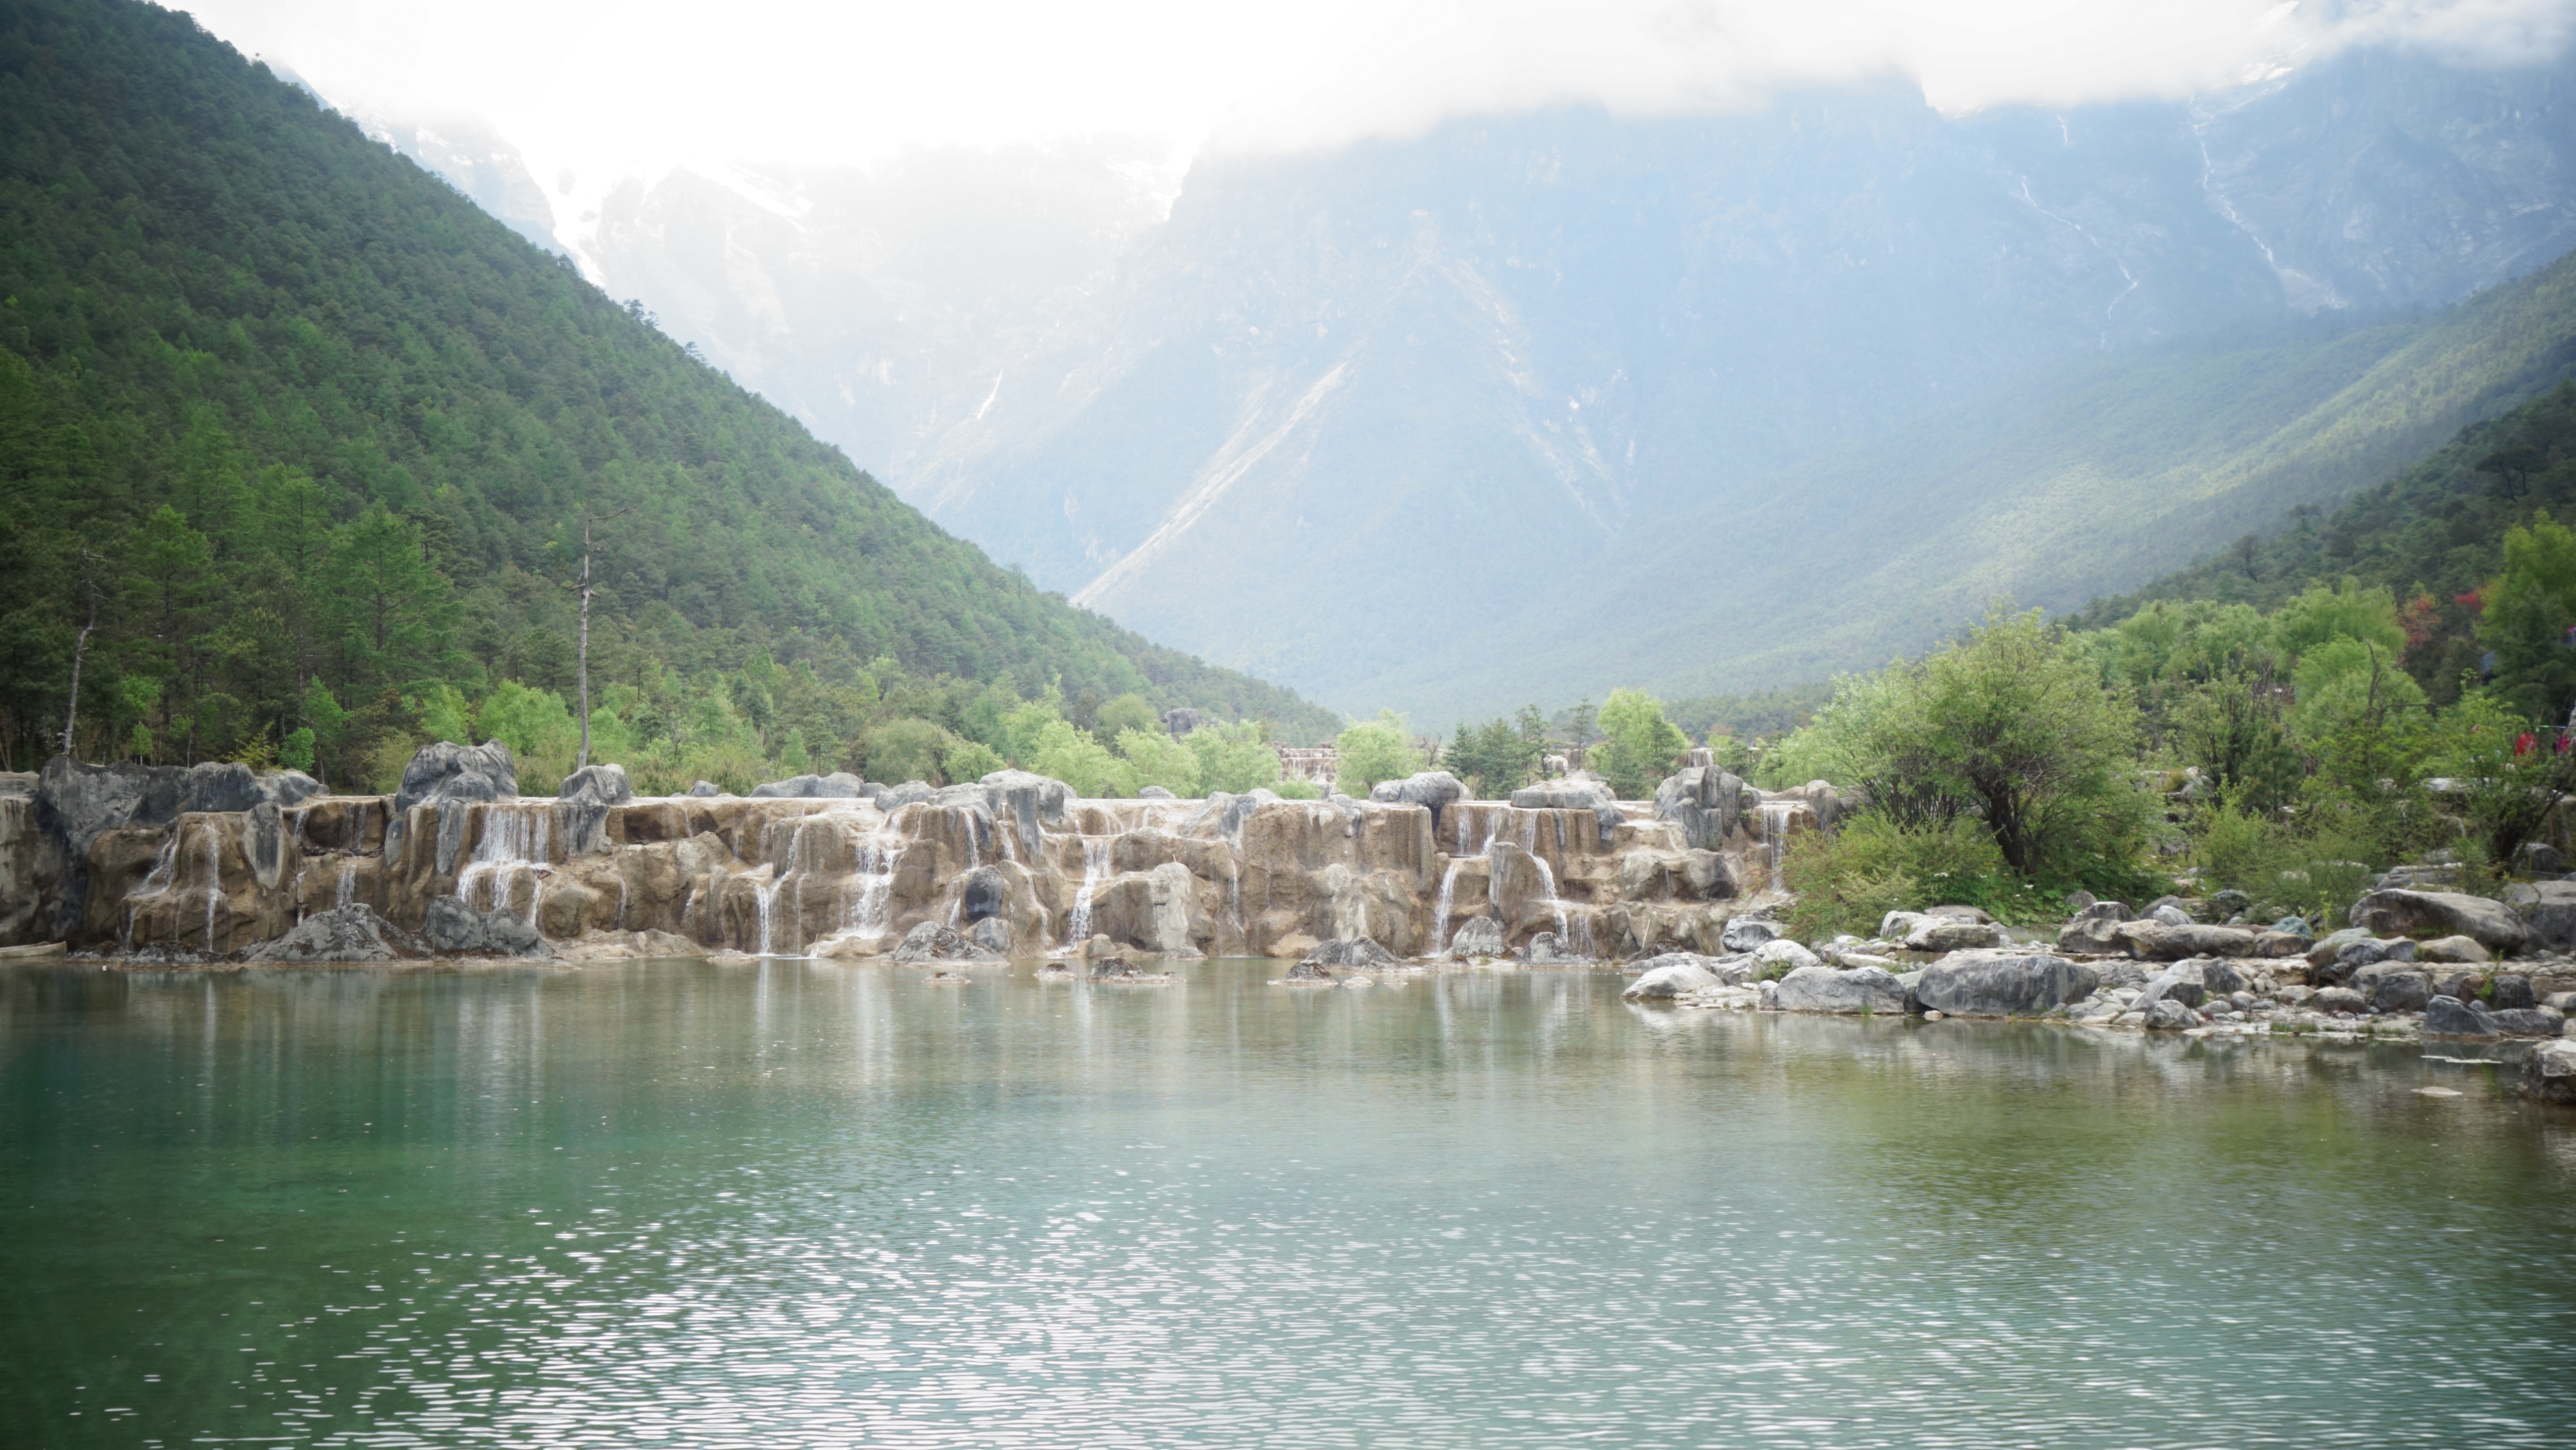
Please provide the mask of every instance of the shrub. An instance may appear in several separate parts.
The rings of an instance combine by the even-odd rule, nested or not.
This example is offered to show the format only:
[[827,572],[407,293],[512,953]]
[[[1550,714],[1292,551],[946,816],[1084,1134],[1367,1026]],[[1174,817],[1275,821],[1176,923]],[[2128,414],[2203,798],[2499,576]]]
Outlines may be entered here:
[[1876,809],[1909,828],[1978,821],[2016,873],[2057,887],[2092,883],[2105,876],[2135,876],[2151,803],[2133,780],[2142,717],[2124,687],[2105,687],[2095,662],[2037,613],[2013,614],[1997,607],[1978,628],[1918,661],[1900,662],[1875,675],[1838,680],[1833,702],[1781,752],[1827,780],[1861,786]]
[[1353,725],[1342,732],[1336,743],[1339,772],[1336,785],[1343,794],[1364,798],[1379,781],[1405,778],[1422,768],[1404,717],[1384,710],[1377,720]]
[[2012,871],[1991,836],[1970,820],[1905,825],[1877,813],[1864,813],[1845,821],[1837,833],[1808,832],[1792,837],[1783,867],[1784,883],[1799,897],[1788,918],[1792,933],[1809,940],[1842,932],[1873,935],[1886,912],[1943,904],[1974,905],[2007,922],[2027,924],[2055,917],[2059,899],[2039,892]]
[[932,722],[916,718],[899,718],[874,727],[863,736],[867,778],[893,785],[915,780],[936,783],[941,761],[953,744],[953,737]]
[[969,740],[952,745],[941,758],[941,771],[949,783],[967,783],[979,781],[985,776],[1005,768],[1005,763],[995,751],[980,742]]
[[1263,738],[1259,725],[1249,722],[1230,724],[1211,722],[1185,736],[1181,742],[1196,758],[1202,790],[1241,793],[1262,786],[1276,789],[1280,778],[1278,752]]
[[1148,785],[1160,786],[1183,798],[1201,795],[1198,758],[1192,751],[1158,727],[1150,730],[1122,729],[1116,737],[1117,753],[1132,767],[1134,784],[1139,789]]
[[1067,783],[1079,797],[1112,798],[1132,796],[1137,788],[1132,765],[1114,756],[1091,735],[1060,719],[1041,728],[1028,769]]
[[1677,759],[1690,743],[1681,730],[1666,719],[1660,702],[1640,689],[1614,689],[1599,711],[1596,723],[1606,739],[1591,754],[1591,763],[1608,780],[1619,799],[1634,800],[1650,797],[1658,784],[1672,772]]

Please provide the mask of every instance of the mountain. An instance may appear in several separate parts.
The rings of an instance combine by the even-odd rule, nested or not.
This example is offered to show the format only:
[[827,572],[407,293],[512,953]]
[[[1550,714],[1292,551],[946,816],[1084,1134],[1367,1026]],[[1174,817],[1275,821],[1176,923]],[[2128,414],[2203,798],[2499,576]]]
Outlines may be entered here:
[[[2287,529],[2196,561],[2125,595],[2094,600],[2066,620],[2075,628],[2107,627],[2158,601],[2245,603],[2268,612],[2313,585],[2352,582],[2387,590],[2403,606],[2408,638],[2403,663],[2438,704],[2457,696],[2462,674],[2480,663],[2479,626],[2495,582],[2504,571],[2506,534],[2544,515],[2562,522],[2576,513],[2576,383],[2564,383],[2493,418],[2471,424],[2429,452],[2333,508],[2299,507]],[[2516,698],[2539,718],[2553,718],[2576,676],[2576,664],[2566,664],[2535,699]],[[2545,655],[2565,657],[2564,634],[2575,616],[2541,620]],[[2500,683],[2510,695],[2523,683],[2508,659]]]
[[0,752],[23,762],[57,731],[77,647],[93,753],[187,754],[252,747],[313,717],[311,689],[416,712],[449,686],[570,685],[571,574],[586,513],[623,515],[600,531],[607,677],[632,687],[670,741],[744,721],[774,758],[788,729],[768,723],[790,694],[838,701],[811,748],[854,759],[866,711],[941,712],[941,676],[1098,699],[1130,692],[1315,735],[1334,718],[1282,690],[1159,647],[1039,589],[933,525],[833,450],[435,178],[172,12],[123,0],[19,0],[0,7],[0,562],[10,585],[0,628]]
[[[2400,51],[2354,51],[2242,92],[2189,101],[1943,116],[1897,81],[1798,92],[1742,116],[1630,121],[1579,109],[1450,123],[1420,138],[1314,155],[1203,158],[1159,224],[1110,229],[1035,305],[997,296],[968,347],[825,305],[788,317],[791,346],[718,325],[752,273],[771,278],[830,248],[828,233],[787,217],[726,231],[726,247],[651,248],[631,229],[594,254],[689,336],[718,332],[859,400],[882,395],[865,443],[906,498],[1082,604],[1359,711],[1397,703],[1432,721],[1632,681],[1673,693],[1751,685],[1868,662],[1938,626],[1894,593],[1814,598],[1818,567],[1866,564],[1888,516],[1959,542],[1919,501],[1958,497],[1959,473],[1987,452],[2032,472],[2047,449],[2161,442],[2077,489],[2123,518],[2174,520],[2184,499],[2154,492],[2274,433],[2326,427],[2318,413],[2447,306],[2534,270],[2576,245],[2576,127],[2564,67],[2470,72]],[[2114,535],[2019,537],[2023,510],[1971,488],[1977,546],[2117,589],[2212,541],[2193,534],[2148,561]],[[2242,529],[2366,479],[2377,461],[2271,500],[2258,481],[2188,518]],[[1822,513],[1801,508],[1820,480],[1866,466],[1877,482]],[[2118,402],[2125,369],[2172,414]],[[2083,410],[2114,414],[2087,443]]]

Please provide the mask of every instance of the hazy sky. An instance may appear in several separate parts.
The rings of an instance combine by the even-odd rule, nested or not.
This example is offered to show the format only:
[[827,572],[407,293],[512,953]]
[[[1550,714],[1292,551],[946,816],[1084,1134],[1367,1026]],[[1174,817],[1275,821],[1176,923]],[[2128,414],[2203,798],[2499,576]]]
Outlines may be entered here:
[[988,145],[1115,133],[1161,138],[1179,163],[1202,146],[1293,148],[1417,130],[1450,115],[1590,99],[1627,114],[1724,109],[1779,83],[1901,70],[1918,78],[1935,104],[1954,112],[2005,101],[2056,103],[2224,87],[2356,42],[2402,39],[2497,65],[2556,53],[2576,30],[2576,0],[1585,0],[1327,0],[1226,4],[1205,0],[908,0],[902,4],[670,0],[181,0],[211,30],[248,52],[281,60],[334,98],[401,116],[482,115],[518,144],[550,188],[568,172],[590,193],[609,176],[733,160],[803,164],[866,161],[912,145]]

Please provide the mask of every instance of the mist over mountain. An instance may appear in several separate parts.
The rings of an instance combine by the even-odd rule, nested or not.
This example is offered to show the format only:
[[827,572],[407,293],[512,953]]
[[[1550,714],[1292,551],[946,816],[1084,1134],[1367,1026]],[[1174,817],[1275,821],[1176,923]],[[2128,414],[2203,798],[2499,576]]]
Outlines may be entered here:
[[[2371,370],[2416,359],[2440,308],[2534,270],[2576,246],[2568,67],[2466,70],[2403,51],[2355,50],[2251,89],[2191,101],[1942,115],[1903,80],[1799,91],[1737,117],[1627,121],[1582,108],[1442,125],[1420,138],[1297,156],[1201,158],[1168,208],[1153,168],[1114,152],[947,157],[868,172],[671,177],[621,190],[574,238],[587,265],[950,527],[1128,626],[1362,712],[1393,703],[1435,720],[1635,681],[1670,692],[1768,684],[1874,662],[1973,615],[1988,589],[2060,606],[2128,587],[2308,501],[2332,497],[2554,374],[2550,339],[2526,339],[2436,406],[2329,458],[2283,438],[2410,387]],[[2156,522],[2152,540],[2065,524],[2086,514]],[[1890,519],[1940,547],[1893,550]],[[2297,452],[2296,487],[2257,457]]]

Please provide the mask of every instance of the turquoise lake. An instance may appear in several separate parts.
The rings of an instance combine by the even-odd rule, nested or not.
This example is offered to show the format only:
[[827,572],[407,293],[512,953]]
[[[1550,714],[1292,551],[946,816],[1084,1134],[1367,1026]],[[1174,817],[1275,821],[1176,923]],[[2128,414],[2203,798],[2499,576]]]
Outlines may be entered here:
[[881,964],[668,962],[585,967],[126,973],[53,963],[0,968],[0,1445],[1293,1446],[2562,1447],[2576,1440],[2576,1117],[2502,1095],[2491,1069],[2392,1046],[2159,1041],[2030,1025],[1700,1014],[1622,1004],[1615,973],[1461,973],[1366,989],[1277,987],[1278,963],[1187,963],[1172,987],[1069,985],[995,967],[958,986]]

